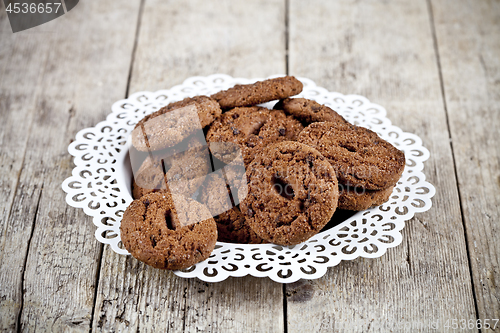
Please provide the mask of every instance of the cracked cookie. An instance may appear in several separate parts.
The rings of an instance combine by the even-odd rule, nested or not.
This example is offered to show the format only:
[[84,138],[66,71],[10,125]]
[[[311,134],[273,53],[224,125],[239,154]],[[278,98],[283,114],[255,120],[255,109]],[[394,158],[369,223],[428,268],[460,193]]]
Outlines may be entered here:
[[[254,244],[264,243],[267,242],[255,234],[255,233],[248,225],[238,206],[233,207],[233,202],[237,199],[237,195],[233,192],[232,200],[230,187],[226,182],[222,173],[217,172],[209,175],[206,180],[200,195],[200,201],[205,204],[214,217],[215,222],[217,223],[218,237],[218,241],[233,243]],[[225,195],[227,189],[227,195]]]
[[209,97],[205,96],[197,96],[172,103],[145,117],[138,122],[131,134],[132,144],[138,151],[154,151],[159,150],[176,145],[193,133],[211,124],[222,112],[218,103]]
[[355,211],[362,211],[382,204],[389,200],[395,186],[391,186],[385,189],[381,190],[365,190],[362,188],[345,188],[341,185],[339,188],[339,192],[338,209],[350,210]]
[[217,226],[210,213],[204,205],[186,197],[159,192],[148,194],[132,202],[126,210],[121,221],[120,231],[123,244],[133,257],[147,264],[156,268],[172,270],[185,269],[208,258],[215,247],[217,236]]
[[252,107],[243,107],[235,108],[225,113],[211,125],[207,133],[206,139],[214,156],[226,163],[231,163],[241,152],[245,164],[249,164],[258,152],[269,144],[284,141],[295,141],[299,133],[303,128],[302,124],[292,116],[287,116],[282,110],[271,110],[261,107],[254,106]]
[[309,125],[300,133],[297,141],[316,149],[329,160],[336,172],[337,178],[340,184],[348,186],[355,186],[362,187],[367,190],[378,190],[385,189],[396,184],[403,172],[405,163],[405,154],[388,142],[379,137],[375,132],[365,128],[347,123],[331,122],[317,122]]
[[137,199],[146,194],[159,191],[168,191],[172,193],[190,196],[199,188],[204,181],[206,176],[211,171],[211,164],[208,150],[208,146],[204,144],[204,140],[196,136],[191,136],[180,144],[163,150],[154,152],[152,155],[148,155],[140,167],[134,173],[134,177],[132,189],[134,199]]
[[285,76],[256,82],[256,83],[244,85],[237,85],[227,90],[222,91],[212,95],[211,97],[217,101],[223,109],[228,109],[236,107],[249,106],[259,104],[278,99],[283,99],[297,94],[301,92],[303,87],[303,84],[293,76]]
[[293,245],[303,242],[318,232],[328,223],[337,207],[338,195],[338,185],[334,170],[328,160],[315,149],[297,142],[281,142],[270,146],[263,150],[252,162],[247,168],[248,194],[240,203],[240,209],[244,214],[249,225],[258,236],[273,243],[281,245]]
[[287,98],[277,103],[274,107],[274,109],[279,109],[284,110],[286,114],[292,115],[303,123],[308,124],[315,122],[326,122],[324,121],[346,123],[347,121],[335,111],[325,105],[321,105],[315,101],[303,98]]

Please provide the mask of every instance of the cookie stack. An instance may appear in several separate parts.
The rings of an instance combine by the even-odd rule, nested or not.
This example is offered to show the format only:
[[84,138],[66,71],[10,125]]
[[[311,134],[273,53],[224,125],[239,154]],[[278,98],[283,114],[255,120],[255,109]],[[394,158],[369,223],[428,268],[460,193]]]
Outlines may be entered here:
[[[134,257],[154,267],[165,269],[183,269],[207,258],[214,247],[216,240],[237,243],[273,243],[281,245],[292,245],[301,243],[317,233],[329,222],[337,208],[351,210],[364,210],[387,201],[403,171],[405,162],[404,154],[371,130],[350,124],[331,108],[303,98],[290,98],[302,91],[302,83],[293,77],[287,76],[234,87],[210,96],[198,96],[171,104],[146,117],[137,124],[131,135],[132,147],[130,151],[134,173],[133,186],[134,200],[124,214],[121,226],[122,243]],[[279,99],[273,111],[257,105]]]

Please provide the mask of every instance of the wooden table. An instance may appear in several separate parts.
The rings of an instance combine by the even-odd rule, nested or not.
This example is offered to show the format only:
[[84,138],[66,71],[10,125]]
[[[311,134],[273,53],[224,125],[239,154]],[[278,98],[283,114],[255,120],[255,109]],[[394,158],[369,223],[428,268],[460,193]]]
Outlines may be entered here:
[[[500,2],[464,0],[316,1],[283,0],[221,1],[100,0],[82,1],[70,13],[39,27],[13,34],[4,10],[0,14],[0,328],[6,331],[111,331],[302,332],[350,332],[451,331],[453,320],[482,321],[500,318],[500,193]],[[118,255],[95,240],[91,218],[66,204],[61,182],[70,175],[74,164],[66,149],[79,130],[104,120],[112,103],[136,91],[166,89],[182,82],[188,76],[224,73],[238,77],[261,77],[281,73],[307,77],[329,90],[362,95],[387,108],[389,118],[396,125],[421,137],[432,155],[425,165],[426,178],[437,188],[432,209],[409,220],[403,232],[403,243],[377,259],[357,259],[332,267],[323,278],[283,285],[266,278],[230,278],[220,283],[208,284],[196,279],[181,279],[170,273],[149,268],[129,256]],[[456,331],[479,331],[475,328]]]

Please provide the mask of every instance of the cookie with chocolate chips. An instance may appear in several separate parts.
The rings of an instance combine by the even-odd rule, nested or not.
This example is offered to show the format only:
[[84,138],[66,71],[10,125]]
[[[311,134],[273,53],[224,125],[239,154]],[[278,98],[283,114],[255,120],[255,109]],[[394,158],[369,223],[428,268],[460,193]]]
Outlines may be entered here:
[[286,76],[255,82],[257,83],[242,85],[237,85],[227,90],[221,91],[211,96],[214,99],[220,104],[221,108],[226,109],[245,106],[251,106],[267,102],[278,99],[283,99],[297,94],[301,92],[303,87],[303,84],[293,76]]
[[231,162],[241,153],[245,164],[250,163],[256,154],[265,147],[270,144],[283,141],[292,141],[296,140],[298,134],[303,128],[302,124],[292,116],[287,116],[282,110],[270,110],[262,107],[255,106],[251,107],[239,107],[226,112],[210,126],[206,138],[211,150],[215,157],[227,163]]
[[404,153],[369,129],[347,123],[335,122],[317,122],[309,125],[299,134],[298,141],[316,149],[326,157],[336,171],[339,183],[346,186],[357,186],[369,190],[382,190],[394,185],[400,178],[404,169],[405,161]]
[[348,187],[339,186],[339,194],[338,209],[350,210],[355,211],[362,211],[373,207],[378,206],[388,201],[393,191],[394,187],[395,186],[391,186],[385,189],[381,190],[366,190],[362,188],[358,188]]
[[121,239],[125,247],[133,257],[147,264],[156,268],[172,270],[185,269],[208,258],[215,247],[217,236],[217,226],[210,213],[205,206],[191,199],[177,195],[171,195],[167,193],[157,192],[148,194],[132,202],[124,213],[120,227]]
[[138,151],[154,151],[159,150],[176,145],[196,131],[211,124],[222,112],[218,103],[209,97],[205,96],[196,96],[172,103],[145,117],[138,122],[131,134],[132,144]]
[[151,155],[147,155],[143,163],[134,174],[132,189],[134,199],[137,199],[146,194],[159,191],[166,191],[187,196],[191,196],[201,185],[204,181],[206,176],[211,170],[211,165],[208,148],[204,141],[197,136],[191,136],[179,145],[159,151],[155,152]]
[[248,191],[246,197],[240,202],[240,208],[253,231],[260,237],[276,244],[283,245],[292,245],[301,243],[317,233],[327,224],[337,207],[338,195],[338,185],[334,170],[328,160],[315,149],[297,142],[281,142],[265,148],[252,162],[247,168]]
[[[212,173],[207,178],[202,188],[199,201],[205,204],[214,217],[215,222],[217,223],[218,237],[218,241],[233,243],[254,244],[266,243],[267,242],[255,234],[255,233],[248,225],[238,206],[233,206],[233,203],[237,197],[237,193],[232,194],[229,186],[224,178],[226,177],[231,178],[231,175],[226,175],[231,173],[231,167],[228,172],[225,172],[226,176],[219,172]],[[234,182],[237,188],[240,184]]]
[[324,121],[346,123],[347,121],[335,111],[328,106],[319,104],[315,101],[303,98],[287,98],[277,103],[274,108],[284,110],[286,114],[292,115],[303,123],[308,124],[315,122],[326,122]]

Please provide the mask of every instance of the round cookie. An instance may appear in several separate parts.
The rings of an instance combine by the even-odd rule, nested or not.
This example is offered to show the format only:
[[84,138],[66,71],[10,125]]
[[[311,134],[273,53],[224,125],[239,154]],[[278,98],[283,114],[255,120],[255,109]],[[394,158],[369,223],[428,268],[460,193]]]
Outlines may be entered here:
[[347,121],[335,111],[325,105],[321,105],[315,101],[303,98],[287,98],[277,103],[274,108],[284,110],[288,114],[292,115],[305,124],[309,124],[315,122],[326,122],[324,121],[346,123]]
[[228,187],[232,193],[234,201],[237,206],[239,203],[238,199],[240,196],[239,191],[247,191],[246,186],[247,186],[246,171],[245,167],[242,161],[239,161],[233,161],[233,163],[225,165],[223,169],[224,174]]
[[225,211],[232,209],[233,207],[230,196],[231,194],[226,182],[220,173],[221,172],[217,171],[208,175],[201,189],[199,198],[198,200],[208,208],[212,215],[212,216],[216,216]]
[[160,183],[159,184],[160,188],[152,188],[142,187],[138,185],[135,179],[133,179],[132,184],[132,195],[133,199],[138,199],[147,194],[155,192],[167,192],[169,193],[164,185],[165,184],[164,182]]
[[165,107],[163,107],[167,109],[167,112],[175,109],[187,106],[193,104],[197,106],[198,115],[201,126],[204,128],[211,124],[214,120],[218,118],[222,112],[219,104],[215,100],[207,96],[201,95],[199,96],[195,96],[190,98],[186,98],[180,101],[171,103]]
[[190,196],[201,186],[204,181],[206,176],[211,170],[211,165],[208,146],[204,146],[193,148],[176,156],[172,161],[172,165],[167,171],[165,175],[169,189],[173,193],[181,194]]
[[205,96],[197,96],[172,103],[145,117],[138,122],[131,134],[132,144],[138,151],[154,151],[173,146],[180,142],[197,130],[201,130],[199,123],[202,128],[211,124],[222,112],[218,103],[209,97]]
[[135,200],[149,193],[160,191],[166,191],[166,183],[164,179],[164,175],[161,163],[161,159],[157,159],[147,156],[146,158],[139,168],[134,174],[132,180],[132,195]]
[[211,96],[214,99],[220,104],[221,108],[226,109],[237,107],[248,106],[259,104],[278,99],[286,98],[302,92],[303,84],[293,76],[286,76],[277,78],[269,79],[263,81],[259,81],[253,84],[241,85],[237,85],[227,90],[216,93]]
[[345,189],[341,186],[339,186],[339,192],[338,209],[350,210],[355,211],[362,211],[382,204],[389,200],[395,186],[391,186],[385,189],[381,190],[362,190],[358,192],[356,189]]
[[405,161],[404,153],[388,142],[379,137],[376,133],[368,129],[347,123],[331,122],[317,122],[309,125],[299,134],[298,141],[316,149],[328,159],[336,171],[339,183],[343,185],[362,187],[367,190],[380,190],[394,185],[399,179],[404,169]]
[[[247,224],[244,216],[238,207],[233,207],[230,197],[231,193],[230,189],[223,177],[218,173],[212,173],[207,178],[201,192],[199,201],[205,205],[214,217],[215,222],[217,223],[218,237],[218,241],[233,243],[256,244],[265,243],[266,241],[256,235],[254,231]],[[221,190],[227,189],[227,195],[221,195]],[[233,193],[233,200],[238,197]],[[233,184],[237,186],[238,184]]]
[[139,199],[133,201],[125,211],[121,222],[120,231],[123,244],[133,257],[147,264],[156,268],[174,270],[187,268],[208,258],[215,247],[217,236],[217,227],[207,208],[194,200],[181,196],[175,195],[171,196],[167,193],[156,192],[146,195]]
[[259,154],[247,168],[248,191],[247,196],[240,202],[240,209],[244,214],[249,225],[256,234],[262,238],[279,245],[293,245],[303,242],[318,232],[328,223],[337,207],[338,195],[338,185],[334,170],[328,161],[315,149],[297,142],[281,142],[268,147]]
[[220,214],[214,218],[217,225],[218,237],[218,241],[231,243],[246,244],[257,244],[268,243],[267,241],[259,237],[248,225],[244,216],[238,207],[234,207],[228,211]]
[[261,107],[253,106],[255,107],[245,107],[235,108],[225,113],[209,127],[206,139],[209,143],[211,152],[219,159],[227,163],[231,163],[238,155],[240,151],[246,164],[250,163],[256,154],[264,147],[272,143],[284,141],[292,141],[296,140],[298,134],[303,128],[302,124],[291,116],[286,116],[284,112],[280,110],[271,110]]
[[137,199],[146,194],[159,191],[168,191],[172,193],[190,196],[199,188],[204,181],[206,176],[210,172],[211,166],[208,148],[197,136],[192,136],[179,145],[165,150],[156,152],[151,156],[147,156],[141,166],[134,174],[133,186],[132,187],[133,198]]

